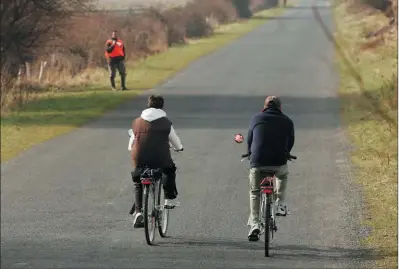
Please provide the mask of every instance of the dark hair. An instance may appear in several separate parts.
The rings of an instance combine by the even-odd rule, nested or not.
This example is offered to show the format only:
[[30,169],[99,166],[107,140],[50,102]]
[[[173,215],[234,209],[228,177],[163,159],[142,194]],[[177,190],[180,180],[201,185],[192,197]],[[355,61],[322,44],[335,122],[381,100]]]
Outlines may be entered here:
[[264,107],[267,108],[276,108],[280,109],[281,107],[281,102],[280,98],[279,98],[275,96],[268,96],[265,101],[265,103]]
[[150,108],[163,109],[164,104],[164,100],[162,96],[160,95],[150,95],[148,99],[148,107]]

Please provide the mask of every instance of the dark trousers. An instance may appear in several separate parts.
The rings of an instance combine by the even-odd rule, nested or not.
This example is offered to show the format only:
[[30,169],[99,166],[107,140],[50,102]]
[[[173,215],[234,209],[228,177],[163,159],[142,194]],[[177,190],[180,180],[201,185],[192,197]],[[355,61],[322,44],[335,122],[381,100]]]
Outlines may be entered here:
[[126,76],[126,70],[125,66],[124,61],[123,59],[111,59],[109,63],[108,64],[108,70],[109,70],[111,86],[114,88],[115,88],[115,81],[116,71],[117,69],[119,73],[121,78],[121,86],[123,89],[126,88],[125,82]]
[[[162,172],[165,176],[163,183],[163,187],[165,199],[175,199],[178,193],[176,186],[176,167],[174,163],[170,166],[162,169]],[[143,186],[140,180],[140,175],[145,169],[138,167],[131,172],[132,178],[134,185],[134,199],[135,207],[133,208],[135,212],[141,212],[142,207],[143,191]],[[130,213],[133,214],[132,210]]]

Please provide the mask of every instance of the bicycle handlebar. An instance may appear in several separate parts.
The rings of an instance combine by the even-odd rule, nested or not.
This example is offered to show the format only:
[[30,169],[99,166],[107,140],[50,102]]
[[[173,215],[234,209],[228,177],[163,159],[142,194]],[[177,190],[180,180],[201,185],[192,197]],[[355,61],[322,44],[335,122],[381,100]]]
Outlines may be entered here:
[[[296,156],[289,154],[287,160],[291,161],[292,160],[296,160],[297,158]],[[241,155],[241,158],[246,158],[250,156],[251,155],[250,153],[246,153],[246,154]]]

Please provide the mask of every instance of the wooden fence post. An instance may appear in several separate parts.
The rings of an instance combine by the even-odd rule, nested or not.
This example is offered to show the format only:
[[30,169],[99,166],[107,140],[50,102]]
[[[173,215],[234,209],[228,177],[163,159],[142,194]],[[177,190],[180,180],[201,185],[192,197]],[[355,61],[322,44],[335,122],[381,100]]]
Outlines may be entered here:
[[39,78],[39,82],[40,84],[44,73],[44,70],[47,64],[47,61],[42,61],[40,67],[39,76],[38,80]]
[[26,72],[26,76],[28,80],[31,78],[31,64],[28,62],[25,63]]
[[17,84],[21,84],[22,78],[23,78],[24,70],[24,65],[20,65],[18,72]]

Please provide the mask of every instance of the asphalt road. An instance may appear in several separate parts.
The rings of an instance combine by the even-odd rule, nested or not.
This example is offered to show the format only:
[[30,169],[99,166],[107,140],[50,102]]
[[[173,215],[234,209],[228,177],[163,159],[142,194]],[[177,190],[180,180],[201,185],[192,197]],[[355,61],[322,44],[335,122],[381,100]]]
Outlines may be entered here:
[[[310,1],[304,0],[296,7],[290,9],[280,17],[272,19],[256,30],[224,48],[195,62],[166,83],[84,127],[35,147],[2,166],[1,191],[1,254],[2,268],[362,268],[379,257],[360,247],[359,241],[365,234],[360,227],[361,196],[357,188],[351,183],[347,155],[349,148],[339,117],[339,106],[336,91],[338,81],[333,64],[333,48],[313,16]],[[163,93],[166,99],[166,109],[185,147],[185,152],[173,155],[179,168],[178,179],[181,207],[173,212],[170,228],[171,238],[163,239],[157,237],[158,246],[146,246],[143,229],[136,230],[132,228],[129,212],[132,201],[127,129],[144,106],[146,96],[153,92]],[[247,241],[248,193],[248,164],[240,162],[239,155],[245,151],[245,146],[233,143],[234,133],[246,133],[251,115],[261,109],[264,99],[267,94],[278,94],[282,99],[284,112],[292,118],[296,127],[296,143],[292,152],[299,159],[290,166],[287,200],[291,215],[279,219],[279,230],[272,244],[271,258],[263,257],[263,242],[253,243]],[[328,27],[332,28],[331,12],[324,1],[317,1],[321,15]]]

